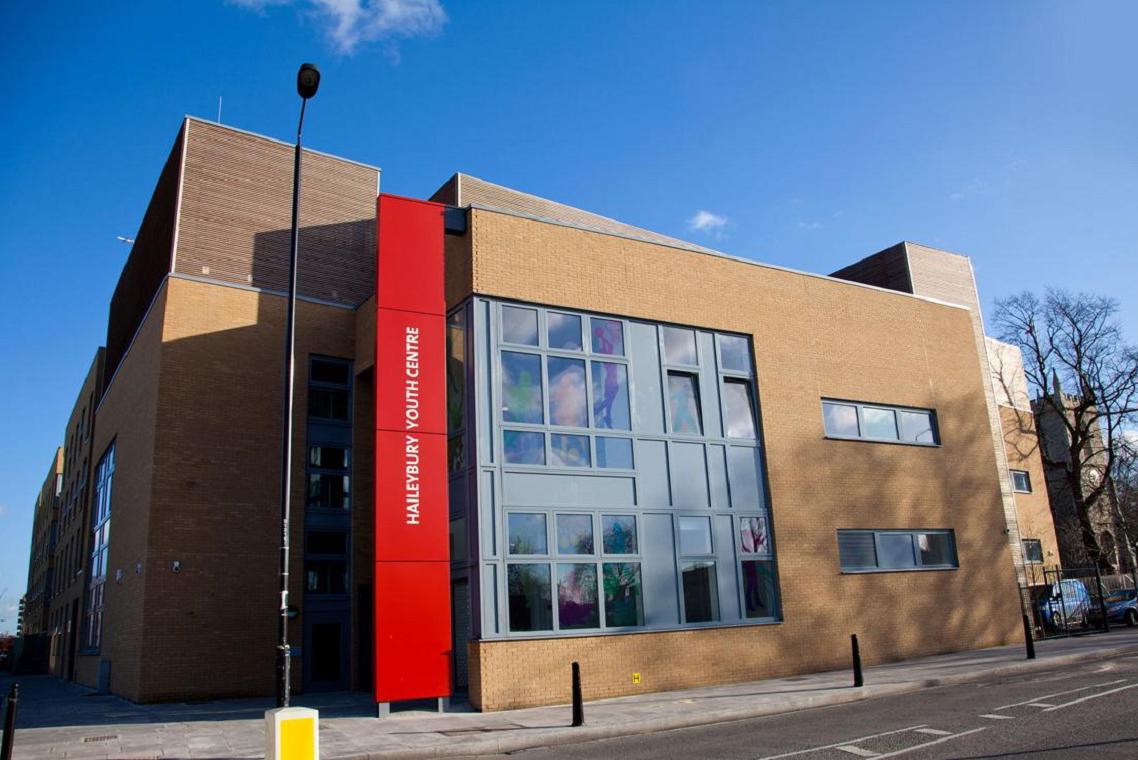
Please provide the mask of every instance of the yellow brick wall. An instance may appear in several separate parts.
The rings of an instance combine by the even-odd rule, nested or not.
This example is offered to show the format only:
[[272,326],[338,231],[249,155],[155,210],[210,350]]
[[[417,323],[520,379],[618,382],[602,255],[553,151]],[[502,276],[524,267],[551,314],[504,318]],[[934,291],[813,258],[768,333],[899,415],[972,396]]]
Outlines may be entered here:
[[[1014,497],[1019,520],[1020,533],[1023,538],[1039,539],[1042,544],[1045,565],[1057,565],[1060,561],[1054,523],[1050,506],[1034,417],[1031,411],[1005,406],[999,407],[1009,468],[1028,472],[1032,489],[1031,493],[1015,492]],[[1035,582],[1041,582],[1042,578],[1037,577]]]
[[[589,637],[476,642],[471,645],[471,699],[484,710],[567,701],[569,661],[581,661],[587,699],[740,680],[847,666],[849,633],[858,633],[867,663],[1008,643],[1021,637],[1015,576],[1009,559],[997,468],[970,311],[900,294],[476,209],[471,224],[472,291],[484,295],[753,335],[784,620],[776,625]],[[955,531],[960,567],[954,571],[841,574],[835,532],[840,528],[949,528]],[[824,439],[820,403],[824,396],[936,409],[942,442],[935,448]],[[642,685],[631,684],[631,672],[643,673]]]

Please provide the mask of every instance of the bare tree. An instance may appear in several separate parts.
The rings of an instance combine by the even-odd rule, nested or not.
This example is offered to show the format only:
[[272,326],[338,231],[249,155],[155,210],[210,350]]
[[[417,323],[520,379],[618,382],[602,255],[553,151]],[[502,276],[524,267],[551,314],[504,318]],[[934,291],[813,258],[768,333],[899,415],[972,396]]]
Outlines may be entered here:
[[[1125,343],[1115,317],[1119,305],[1111,298],[1049,289],[1042,299],[1029,291],[997,302],[995,322],[1004,341],[1018,346],[1023,353],[1025,374],[1036,399],[1033,406],[1042,445],[1040,451],[1045,467],[1054,472],[1061,472],[1077,516],[1082,545],[1087,557],[1102,569],[1111,569],[1096,532],[1092,512],[1096,505],[1108,505],[1108,513],[1117,514],[1114,486],[1118,478],[1119,444],[1126,429],[1138,416],[1138,349]],[[1058,446],[1044,434],[1046,425],[1057,426],[1064,434]],[[1130,536],[1124,538],[1131,553],[1135,548]]]
[[1138,513],[1138,431],[1127,431],[1118,439],[1115,455],[1115,469],[1112,477],[1115,493],[1116,518],[1130,552],[1132,569],[1138,577]]

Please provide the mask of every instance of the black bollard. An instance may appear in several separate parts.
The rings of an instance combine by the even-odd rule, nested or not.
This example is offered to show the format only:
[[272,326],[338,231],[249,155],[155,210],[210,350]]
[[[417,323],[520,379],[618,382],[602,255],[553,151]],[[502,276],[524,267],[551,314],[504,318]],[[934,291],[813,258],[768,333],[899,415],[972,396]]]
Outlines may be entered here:
[[571,726],[575,727],[582,726],[584,722],[582,694],[579,662],[572,662],[572,721]]
[[19,691],[18,684],[13,684],[9,695],[7,699],[7,705],[5,717],[3,740],[0,746],[0,760],[11,760],[14,744],[15,722],[18,703]]
[[1024,630],[1026,651],[1026,658],[1030,660],[1036,658],[1033,634],[1033,628],[1028,615],[1024,614],[1022,618]]
[[864,684],[860,651],[857,636],[856,634],[851,634],[852,657],[853,665],[854,687],[862,687]]

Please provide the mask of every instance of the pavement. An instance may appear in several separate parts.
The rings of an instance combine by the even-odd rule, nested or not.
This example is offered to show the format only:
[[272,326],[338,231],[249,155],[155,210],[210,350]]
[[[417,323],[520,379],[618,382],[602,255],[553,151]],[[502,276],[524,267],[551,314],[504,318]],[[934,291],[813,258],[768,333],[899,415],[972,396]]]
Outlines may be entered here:
[[[493,754],[718,723],[914,692],[928,688],[1049,669],[1084,661],[1108,659],[1138,652],[1138,629],[1122,629],[1108,633],[1036,642],[1037,660],[1026,660],[1021,645],[942,655],[865,668],[865,687],[854,688],[849,670],[585,702],[585,726],[571,728],[569,705],[480,713],[460,704],[444,715],[417,704],[379,720],[368,695],[356,693],[299,696],[293,703],[319,709],[321,754],[325,760],[369,760],[375,758],[421,758]],[[271,700],[251,699],[141,705],[45,676],[20,677],[21,695],[13,760],[185,758],[262,758],[264,743],[264,711],[272,707]],[[13,676],[0,673],[0,693],[7,694]]]

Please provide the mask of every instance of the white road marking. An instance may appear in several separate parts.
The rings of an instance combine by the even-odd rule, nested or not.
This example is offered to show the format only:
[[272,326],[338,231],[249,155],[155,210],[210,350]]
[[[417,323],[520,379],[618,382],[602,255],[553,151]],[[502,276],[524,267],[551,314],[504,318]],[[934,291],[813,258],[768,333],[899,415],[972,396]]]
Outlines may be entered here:
[[980,732],[987,729],[984,727],[979,728],[955,734],[951,734],[935,740],[892,752],[875,756],[881,760],[887,758],[896,757],[916,750],[941,744],[954,739],[959,738]]
[[1042,711],[1048,712],[1067,707],[1087,701],[1129,689],[1138,688],[1138,683],[1135,683],[1087,696],[1065,703],[1053,706]]
[[835,749],[864,758],[878,757],[879,753],[875,752],[851,745],[841,745],[834,748]]
[[1005,715],[997,714],[983,714],[978,717],[990,719],[999,720],[1005,720],[1014,719],[1014,716]]
[[995,711],[999,711],[1014,707],[1027,705],[1054,697],[1100,687],[1112,685],[1125,682],[1126,679],[1119,679],[1112,681],[1078,688],[1045,695],[1037,696],[1025,701],[1006,705],[994,708]]
[[917,730],[926,727],[927,724],[918,724],[909,727],[847,740],[832,744],[759,758],[756,760],[774,760],[801,755],[827,749],[832,749],[842,746],[849,745],[873,739]]
[[1031,707],[1044,708],[1049,708],[1055,706],[1049,703],[1039,702],[1032,702],[1027,705]]
[[937,736],[950,736],[952,732],[937,729],[927,728],[922,728],[918,729],[915,729],[915,732]]

